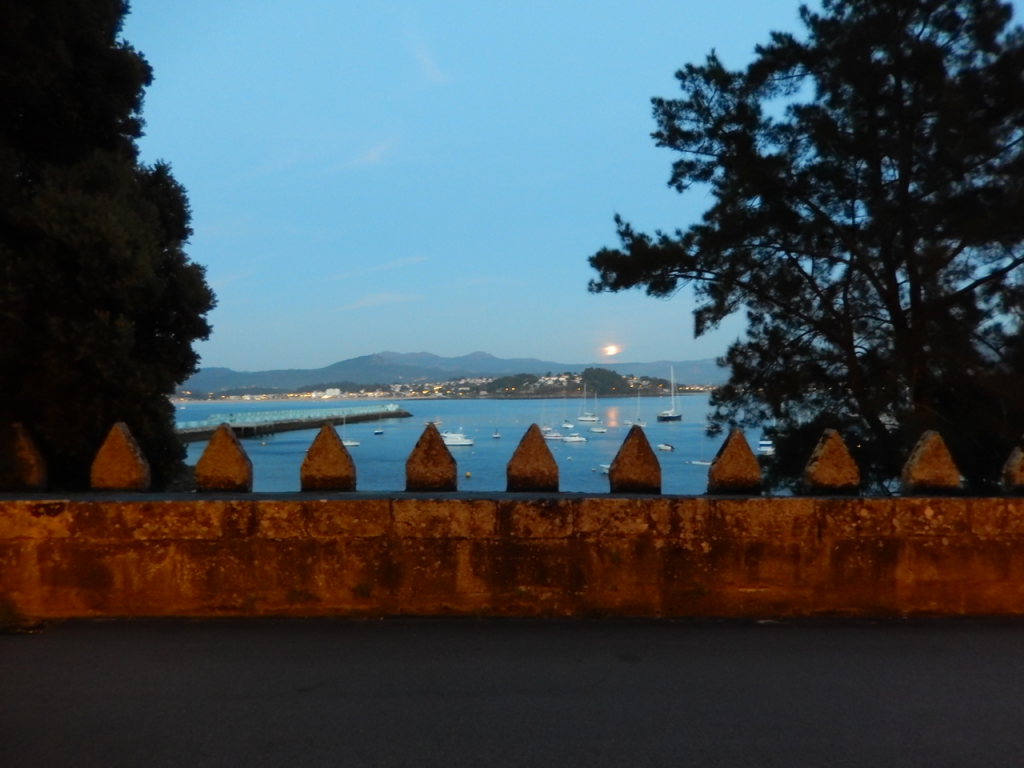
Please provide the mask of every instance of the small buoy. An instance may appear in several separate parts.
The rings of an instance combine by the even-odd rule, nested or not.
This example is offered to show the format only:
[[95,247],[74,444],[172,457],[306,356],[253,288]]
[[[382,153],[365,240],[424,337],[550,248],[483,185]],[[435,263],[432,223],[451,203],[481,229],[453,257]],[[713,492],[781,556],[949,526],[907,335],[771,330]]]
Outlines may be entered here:
[[467,478],[467,479],[471,477],[471,473],[467,471],[465,474],[465,478]]
[[266,444],[266,442],[262,442],[262,445],[265,446]]

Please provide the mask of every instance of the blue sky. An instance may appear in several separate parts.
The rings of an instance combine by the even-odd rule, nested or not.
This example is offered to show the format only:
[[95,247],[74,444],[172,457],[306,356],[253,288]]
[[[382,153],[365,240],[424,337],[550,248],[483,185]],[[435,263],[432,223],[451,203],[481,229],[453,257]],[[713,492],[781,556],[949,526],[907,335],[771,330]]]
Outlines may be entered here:
[[650,97],[675,95],[674,71],[715,49],[729,66],[743,66],[771,29],[798,30],[797,2],[788,0],[584,2],[338,2],[334,0],[135,0],[122,35],[146,56],[156,73],[145,102],[144,160],[167,159],[188,191],[194,215],[190,257],[205,266],[220,303],[211,316],[215,333],[199,347],[205,365],[241,369],[310,368],[382,350],[459,355],[482,349],[501,357],[534,357],[568,363],[602,360],[602,347],[619,345],[619,360],[697,359],[719,355],[742,331],[742,317],[695,341],[689,295],[659,301],[641,293],[589,295],[587,256],[616,242],[612,218],[616,211],[643,230],[674,229],[694,221],[710,202],[702,191],[683,197],[666,187],[673,153],[653,146]]

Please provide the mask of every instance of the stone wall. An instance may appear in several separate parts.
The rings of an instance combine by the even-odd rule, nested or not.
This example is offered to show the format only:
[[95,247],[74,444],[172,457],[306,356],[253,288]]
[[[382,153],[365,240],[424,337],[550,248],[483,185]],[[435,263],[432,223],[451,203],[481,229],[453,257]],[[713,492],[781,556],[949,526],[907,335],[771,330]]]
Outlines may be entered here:
[[741,432],[733,431],[709,467],[708,496],[662,497],[660,465],[641,428],[631,429],[609,469],[609,495],[559,494],[558,468],[536,424],[526,432],[506,468],[508,493],[458,494],[456,464],[433,424],[428,426],[407,460],[405,493],[357,493],[355,466],[333,428],[326,424],[308,450],[300,472],[301,494],[251,495],[253,466],[227,424],[217,430],[194,470],[199,494],[149,495],[150,468],[125,424],[117,424],[97,452],[91,475],[92,494],[70,496],[46,494],[46,463],[23,428],[15,424],[7,431],[5,455],[13,457],[0,471],[12,495],[0,496],[0,615],[27,620],[87,616],[206,616],[457,614],[483,615],[768,616],[1024,615],[1024,451],[1018,446],[1001,469],[1006,497],[962,498],[960,474],[939,435],[927,432],[906,460],[898,498],[861,498],[858,469],[838,434],[828,430],[807,463],[803,481],[808,497],[761,497],[760,467]]
[[545,494],[360,494],[210,495],[167,497],[131,495],[0,498],[0,599],[7,613],[38,619],[71,617],[456,614],[535,616],[771,616],[1024,615],[1024,498],[766,498]]

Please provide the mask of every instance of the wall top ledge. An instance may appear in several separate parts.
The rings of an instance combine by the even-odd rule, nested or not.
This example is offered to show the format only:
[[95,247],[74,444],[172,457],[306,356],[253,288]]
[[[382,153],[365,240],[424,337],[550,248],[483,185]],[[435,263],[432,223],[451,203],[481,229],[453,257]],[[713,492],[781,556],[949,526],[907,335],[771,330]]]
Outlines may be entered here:
[[907,502],[917,505],[933,500],[938,503],[985,501],[1020,502],[1020,496],[994,496],[934,495],[908,496],[812,495],[791,496],[702,494],[698,495],[672,495],[610,493],[470,492],[278,492],[146,493],[124,492],[80,492],[63,494],[51,492],[0,492],[0,504],[11,502],[55,502],[136,503],[216,501],[229,502],[303,502],[342,501],[346,502],[431,500],[438,501],[532,501],[561,502],[622,500],[679,501],[693,500],[722,501],[744,501],[766,503],[804,502],[811,500],[833,503],[854,501],[865,502]]

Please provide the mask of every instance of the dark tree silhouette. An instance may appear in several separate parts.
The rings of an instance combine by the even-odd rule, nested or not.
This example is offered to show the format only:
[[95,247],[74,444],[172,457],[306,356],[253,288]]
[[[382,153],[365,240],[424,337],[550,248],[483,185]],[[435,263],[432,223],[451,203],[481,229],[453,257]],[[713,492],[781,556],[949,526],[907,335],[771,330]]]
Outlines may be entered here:
[[49,460],[52,485],[65,488],[86,487],[91,459],[114,421],[125,420],[153,465],[155,482],[162,482],[181,465],[184,452],[173,431],[173,409],[167,397],[196,367],[198,360],[191,343],[211,333],[204,316],[215,304],[202,267],[190,262],[182,249],[191,234],[187,197],[166,163],[140,164],[135,140],[142,134],[141,108],[144,88],[152,82],[149,64],[118,35],[129,6],[120,0],[36,0],[0,4],[0,249],[0,423],[23,422]]
[[651,296],[669,296],[683,284],[692,283],[700,302],[694,316],[697,335],[744,308],[749,322],[746,337],[732,344],[722,362],[731,368],[730,382],[713,397],[715,425],[776,423],[779,461],[773,467],[775,482],[792,482],[824,426],[839,428],[876,486],[895,476],[908,447],[926,427],[940,430],[972,487],[990,485],[1024,426],[1024,248],[1024,34],[1011,25],[1011,6],[992,0],[824,0],[820,13],[801,7],[804,37],[775,32],[744,71],[730,71],[713,55],[680,71],[681,99],[653,99],[657,145],[678,151],[669,184],[682,193],[696,184],[715,201],[699,223],[673,233],[641,234],[616,217],[621,248],[602,250],[589,259],[600,276],[589,285],[594,292],[643,286]]

